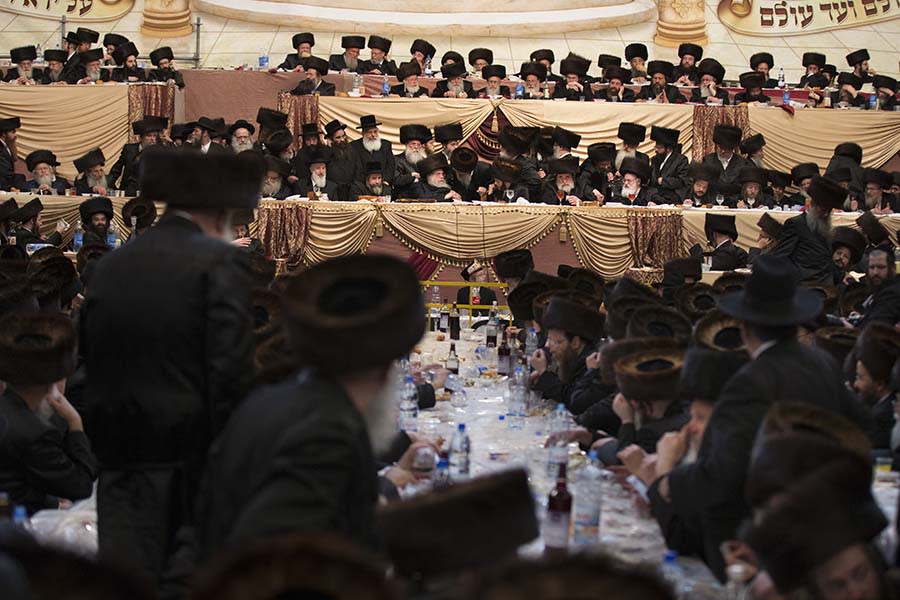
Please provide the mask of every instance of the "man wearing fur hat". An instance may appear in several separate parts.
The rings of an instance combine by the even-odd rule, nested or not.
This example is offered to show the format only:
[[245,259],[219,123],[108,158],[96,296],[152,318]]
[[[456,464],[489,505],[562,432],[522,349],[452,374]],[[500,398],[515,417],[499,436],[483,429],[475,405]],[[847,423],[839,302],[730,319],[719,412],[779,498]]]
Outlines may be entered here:
[[728,197],[735,197],[740,194],[741,185],[737,180],[743,167],[753,165],[749,161],[736,153],[742,138],[741,128],[725,125],[716,125],[713,132],[713,141],[715,145],[715,151],[703,157],[703,164],[715,169],[717,173],[717,181],[710,186],[713,195],[722,194]]
[[441,67],[441,73],[445,79],[438,81],[430,97],[437,98],[475,98],[477,95],[470,81],[463,79],[467,75],[465,64],[461,63],[451,63]]
[[697,44],[689,43],[681,43],[678,49],[679,63],[675,68],[674,73],[675,84],[684,86],[697,85],[700,79],[697,66],[703,56],[703,48]]
[[44,208],[40,200],[36,198],[25,204],[9,215],[9,221],[18,224],[9,235],[10,239],[14,237],[18,246],[25,249],[28,244],[49,244],[57,246],[62,245],[62,235],[67,228],[62,220],[57,223],[55,231],[48,237],[43,237],[41,231],[43,222],[41,213]]
[[101,62],[103,57],[103,50],[99,48],[79,53],[79,63],[75,70],[68,80],[69,83],[88,84],[107,82],[111,80],[110,70],[102,68]]
[[10,52],[11,62],[17,66],[8,69],[2,81],[21,85],[33,85],[42,77],[43,73],[42,69],[33,66],[33,62],[37,57],[36,46],[25,46],[27,47],[13,48]]
[[550,176],[545,179],[540,201],[546,204],[565,205],[577,205],[582,201],[602,201],[603,197],[601,193],[589,186],[589,182],[576,180],[578,169],[578,162],[576,157],[570,156],[563,158],[555,158],[550,161],[549,166]]
[[148,77],[151,82],[155,81],[177,86],[179,89],[183,89],[185,85],[182,74],[174,67],[174,54],[171,47],[165,46],[152,50],[149,55],[151,63],[155,68],[150,71]]
[[386,256],[358,255],[326,261],[303,272],[286,287],[284,319],[294,353],[299,359],[299,372],[280,385],[263,388],[243,402],[212,447],[199,504],[199,558],[207,558],[217,551],[279,532],[336,532],[364,546],[375,546],[374,512],[379,499],[375,455],[388,445],[396,432],[396,407],[392,393],[392,363],[412,349],[425,330],[423,297],[414,271],[403,262]]
[[554,88],[553,97],[574,101],[591,101],[595,98],[587,76],[587,72],[592,62],[578,55],[571,54],[560,62],[560,72],[566,78],[561,82],[557,82]]
[[540,197],[541,179],[537,170],[537,162],[530,154],[533,137],[532,131],[525,128],[506,125],[501,131],[498,137],[498,141],[501,147],[500,158],[511,161],[519,166],[516,181],[526,187],[528,191],[526,198],[536,198]]
[[[344,50],[344,54],[336,54],[329,56],[328,65],[329,70],[341,72],[343,71],[356,73],[358,69],[359,57],[360,50],[365,46],[365,37],[356,35],[349,35],[341,37],[341,45]],[[327,73],[320,73],[323,76]]]
[[514,202],[519,198],[530,199],[530,190],[521,179],[522,168],[520,164],[505,158],[499,157],[491,164],[492,182],[488,184],[485,192],[487,201],[505,203]]
[[292,46],[297,52],[286,55],[285,60],[275,68],[278,71],[288,71],[301,72],[305,69],[303,65],[306,58],[312,56],[311,51],[315,44],[315,38],[313,33],[307,32],[295,34],[292,38]]
[[458,192],[451,189],[445,177],[445,173],[448,166],[442,154],[434,154],[423,159],[415,166],[420,178],[412,187],[411,196],[421,201],[452,202],[462,202],[462,198]]
[[133,133],[140,138],[139,142],[124,145],[119,158],[109,172],[108,183],[115,189],[124,189],[127,196],[135,196],[138,189],[139,177],[139,166],[142,153],[159,142],[159,135],[167,126],[167,118],[148,116],[132,124]]
[[25,160],[27,169],[32,173],[32,179],[26,183],[25,189],[38,194],[49,194],[64,195],[66,189],[71,187],[70,183],[56,174],[56,168],[60,165],[54,153],[48,150],[35,150],[27,155]]
[[623,147],[616,152],[615,163],[615,171],[618,171],[624,159],[630,157],[641,159],[649,164],[650,160],[649,156],[637,149],[641,143],[645,140],[646,134],[646,127],[639,124],[627,122],[621,122],[618,127],[617,137],[623,141]]
[[653,200],[655,193],[651,187],[651,167],[649,163],[637,158],[628,157],[623,160],[619,169],[622,176],[622,187],[617,201],[630,206],[649,206]]
[[79,205],[79,214],[84,230],[83,245],[94,244],[107,244],[107,233],[113,218],[113,208],[110,199],[102,196],[97,196],[87,199]]
[[721,65],[718,61],[712,58],[706,58],[700,62],[697,68],[699,79],[698,87],[692,91],[691,102],[712,105],[728,105],[730,101],[729,93],[723,87],[723,83],[726,71],[725,67]]
[[100,148],[95,148],[74,161],[74,166],[79,175],[75,180],[74,184],[77,194],[89,194],[106,195],[115,188],[111,183],[105,172],[105,158]]
[[421,73],[420,66],[414,61],[403,63],[396,69],[395,74],[400,84],[392,86],[390,91],[391,95],[410,98],[428,96],[428,89],[418,84]]
[[404,146],[403,152],[395,156],[395,171],[393,179],[393,187],[398,198],[408,198],[413,185],[419,181],[421,177],[416,168],[419,163],[430,155],[426,146],[433,138],[431,130],[427,126],[419,124],[408,124],[400,126],[400,141]]
[[814,176],[807,190],[812,203],[805,213],[789,219],[785,222],[779,242],[771,252],[772,255],[787,258],[796,266],[804,283],[822,285],[832,285],[834,281],[834,271],[831,246],[833,233],[831,227],[831,210],[842,207],[846,191],[828,178]]
[[116,48],[112,55],[116,65],[111,74],[111,81],[126,83],[142,82],[146,80],[146,73],[144,69],[138,66],[137,58],[140,53],[133,42],[128,42]]
[[362,74],[386,75],[393,76],[397,74],[397,66],[393,60],[388,60],[387,55],[390,51],[392,43],[390,39],[375,35],[370,35],[368,39],[367,46],[370,50],[371,54],[370,60],[362,60],[358,62],[358,72]]
[[658,60],[648,62],[648,74],[650,78],[650,85],[641,87],[639,97],[649,102],[669,104],[674,103],[685,103],[685,98],[675,85],[670,85],[674,77],[674,65],[670,62]]
[[305,69],[307,78],[299,82],[297,85],[290,93],[294,95],[303,95],[334,96],[336,92],[335,85],[324,80],[324,76],[329,72],[329,61],[313,56],[306,58],[303,64]]
[[687,190],[689,182],[689,161],[681,152],[676,150],[680,134],[678,130],[652,126],[650,139],[656,143],[654,156],[651,160],[651,182],[656,191],[654,202],[658,204],[677,204],[682,201]]
[[[81,314],[85,362],[89,376],[86,394],[91,438],[101,465],[97,496],[100,556],[113,556],[138,569],[154,582],[158,580],[175,545],[175,533],[193,522],[195,494],[208,447],[250,387],[253,370],[253,346],[248,255],[230,244],[234,211],[256,207],[263,167],[254,153],[203,155],[192,150],[167,150],[152,148],[142,157],[141,196],[166,203],[167,211],[155,228],[99,261]],[[127,331],[129,335],[109,336],[109,331]],[[154,309],[134,312],[143,305]]]
[[0,118],[0,190],[9,191],[17,182],[18,177],[15,172],[15,164],[17,157],[17,131],[21,126],[21,121],[19,117],[9,117],[7,118]]
[[454,149],[450,156],[449,167],[445,172],[448,183],[452,189],[459,193],[462,199],[469,202],[479,200],[487,195],[487,190],[492,181],[491,169],[489,165],[479,160],[478,156],[471,148],[463,146]]

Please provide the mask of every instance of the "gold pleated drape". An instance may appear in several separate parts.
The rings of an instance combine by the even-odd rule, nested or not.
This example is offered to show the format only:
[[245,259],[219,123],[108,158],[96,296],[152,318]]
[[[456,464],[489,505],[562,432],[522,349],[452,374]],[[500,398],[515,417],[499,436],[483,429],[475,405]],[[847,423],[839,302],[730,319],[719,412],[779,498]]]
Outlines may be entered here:
[[[149,84],[131,84],[127,86],[129,111],[129,124],[148,116],[164,117],[168,119],[170,128],[173,123],[175,108],[175,86],[155,83]],[[133,134],[129,125],[129,143],[139,142],[139,136]]]
[[20,116],[22,126],[18,133],[18,157],[23,160],[32,150],[49,149],[55,153],[59,162],[58,173],[71,181],[77,175],[72,161],[99,145],[110,164],[116,160],[130,133],[128,87],[124,85],[96,86],[12,86],[0,86],[0,116]]
[[[706,245],[704,226],[707,213],[734,215],[737,230],[739,236],[735,244],[746,249],[757,246],[757,241],[759,230],[757,223],[764,211],[781,223],[799,213],[793,212],[750,210],[719,210],[687,209],[682,211],[682,247],[684,251],[695,244]],[[895,244],[898,244],[898,232],[900,232],[900,215],[879,216],[880,223],[892,234]],[[858,229],[855,222],[859,215],[854,213],[833,213],[832,218],[833,227],[848,226]]]
[[[717,106],[695,105],[693,109],[692,124],[694,139],[694,143],[691,154],[693,161],[701,161],[705,155],[715,151],[713,140],[713,132],[716,125],[724,124],[741,128],[744,137],[749,136],[751,124],[747,106]],[[688,154],[685,150],[684,154]]]
[[[287,92],[278,93],[277,107],[275,109],[288,115],[287,126],[293,135],[295,145],[299,147],[301,128],[304,123],[319,122],[319,104],[316,97],[312,96],[294,96]],[[320,124],[323,128],[324,123]]]
[[635,264],[630,240],[627,209],[622,208],[568,209],[567,221],[571,239],[579,259],[582,264],[608,278],[620,276]]
[[[365,203],[298,202],[298,204],[308,204],[310,209],[309,216],[309,234],[303,258],[305,263],[313,264],[336,257],[365,252],[375,232],[375,227],[379,214],[375,206]],[[261,206],[260,213],[268,209],[268,201]]]
[[275,201],[265,201],[267,209],[258,211],[256,225],[258,226],[257,235],[263,245],[272,256],[286,259],[289,266],[294,267],[302,263],[303,252],[307,242],[309,230],[308,208],[291,203]]
[[628,226],[635,266],[662,268],[665,263],[678,253],[681,243],[681,218],[679,209],[660,209],[647,213],[644,209],[637,210],[631,209],[628,214]]

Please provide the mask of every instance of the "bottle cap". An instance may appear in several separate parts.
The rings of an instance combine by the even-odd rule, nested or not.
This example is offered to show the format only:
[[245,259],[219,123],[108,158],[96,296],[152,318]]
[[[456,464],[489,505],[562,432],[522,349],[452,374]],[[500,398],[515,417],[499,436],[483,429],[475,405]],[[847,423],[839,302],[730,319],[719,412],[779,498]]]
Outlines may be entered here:
[[674,550],[667,550],[664,555],[664,562],[669,563],[673,563],[677,561],[678,557],[678,552]]
[[598,457],[597,450],[593,449],[591,449],[588,454],[588,458],[592,461],[597,460]]
[[408,383],[413,383],[413,377],[409,375],[407,375],[405,379],[405,382]]
[[27,519],[27,511],[25,506],[21,505],[16,505],[13,510],[13,520],[18,521]]
[[503,414],[497,416],[499,421],[504,421],[505,419],[505,415],[501,415]]
[[458,431],[460,432],[464,432],[465,430],[465,424],[463,423],[459,423],[458,426]]

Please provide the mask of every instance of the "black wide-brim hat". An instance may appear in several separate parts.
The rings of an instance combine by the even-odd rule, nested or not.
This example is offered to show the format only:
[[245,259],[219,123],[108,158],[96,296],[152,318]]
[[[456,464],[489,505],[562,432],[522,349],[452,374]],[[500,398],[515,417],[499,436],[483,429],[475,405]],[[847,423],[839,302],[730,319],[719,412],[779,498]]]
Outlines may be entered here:
[[389,52],[392,44],[392,40],[376,35],[370,35],[368,39],[367,46],[370,49],[378,49],[385,53]]
[[296,34],[292,36],[292,48],[296,49],[300,44],[307,43],[311,47],[315,46],[315,37],[313,33],[309,32],[302,32]]
[[837,145],[834,150],[834,154],[837,156],[844,156],[850,158],[858,164],[861,162],[863,153],[862,147],[858,144],[854,142],[844,142]]
[[533,138],[529,136],[527,131],[511,125],[505,125],[498,135],[498,143],[504,148],[510,151],[511,154],[524,154],[529,152]]
[[489,65],[493,63],[493,51],[487,48],[473,48],[468,55],[468,63],[472,66],[474,66],[476,61],[480,59],[486,61]]
[[614,367],[617,386],[624,397],[631,401],[646,402],[673,399],[677,396],[678,385],[684,360],[684,349],[653,349],[624,356],[615,363]]
[[342,130],[346,130],[347,124],[343,123],[337,119],[332,119],[334,120],[328,122],[325,126],[325,133],[328,138],[332,137],[337,131]]
[[654,337],[673,338],[686,344],[690,340],[692,332],[692,326],[689,320],[675,309],[660,305],[656,306],[651,305],[638,308],[631,315],[626,330],[627,338],[638,337]]
[[631,71],[622,67],[614,66],[609,66],[604,69],[603,76],[608,81],[615,79],[619,80],[623,84],[631,83]]
[[452,123],[434,126],[434,139],[441,144],[446,144],[452,141],[462,140],[464,136],[461,122]]
[[141,155],[141,195],[149,199],[164,202],[173,207],[205,209],[228,209],[254,208],[258,205],[259,190],[264,174],[263,161],[257,153],[245,152],[238,154],[202,154],[192,149],[149,148]]
[[694,57],[697,62],[702,58],[703,54],[703,48],[697,44],[689,43],[683,43],[679,45],[678,51],[678,55],[680,59],[685,55],[690,55]]
[[799,273],[792,263],[785,258],[763,255],[758,258],[743,290],[722,295],[719,299],[719,309],[724,313],[740,320],[760,325],[783,326],[796,325],[810,321],[819,315],[823,304],[821,298],[813,291],[799,287]]
[[791,178],[794,185],[799,186],[804,179],[811,178],[819,175],[819,167],[816,163],[809,162],[798,164],[791,168]]
[[256,122],[262,127],[268,129],[279,129],[286,126],[288,118],[288,115],[279,111],[263,107],[260,107],[256,117]]
[[420,124],[405,124],[400,127],[399,135],[401,144],[406,144],[411,141],[418,141],[424,143],[432,139],[432,132],[427,126]]
[[875,75],[872,81],[872,85],[875,90],[885,88],[889,90],[895,94],[898,88],[898,83],[896,79],[883,75]]
[[416,165],[416,169],[421,177],[426,177],[437,170],[446,169],[448,165],[444,153],[435,153],[437,154],[432,154],[421,160]]
[[32,45],[18,48],[14,48],[10,51],[11,63],[18,64],[24,61],[34,61],[37,56],[36,47]]
[[407,263],[385,255],[354,255],[334,259],[315,265],[294,278],[287,284],[284,295],[285,324],[294,350],[302,364],[316,367],[328,373],[345,373],[349,369],[360,371],[385,366],[407,353],[420,341],[425,331],[424,302],[416,273]]
[[79,213],[82,223],[89,224],[93,215],[101,213],[106,216],[108,221],[111,221],[113,217],[113,208],[111,200],[108,197],[96,196],[86,200],[79,205]]
[[695,322],[711,312],[715,310],[717,299],[719,295],[710,285],[698,281],[694,284],[686,285],[675,291],[675,305],[679,311],[687,317],[691,322]]
[[243,119],[239,119],[229,126],[228,131],[228,135],[234,135],[236,130],[242,128],[247,129],[250,135],[255,134],[256,128],[253,124]]
[[77,365],[77,335],[70,319],[62,314],[38,313],[12,313],[0,320],[0,379],[10,385],[44,385],[54,383],[70,376],[74,372]]
[[411,45],[410,50],[411,55],[419,52],[426,57],[435,57],[436,53],[436,47],[424,39],[415,39]]
[[465,173],[473,172],[479,161],[477,153],[469,147],[462,146],[455,149],[450,156],[450,165],[456,170]]
[[533,282],[522,283],[509,293],[508,298],[508,303],[515,321],[530,321],[536,319],[533,306],[534,300],[540,295],[548,290],[546,283],[541,281],[531,281]]
[[112,58],[117,66],[123,66],[129,56],[133,56],[137,57],[139,55],[139,51],[134,43],[130,41],[117,47],[112,54]]
[[640,57],[646,61],[648,57],[648,50],[646,45],[642,43],[630,43],[625,48],[625,57],[626,61],[630,61],[636,57]]
[[694,330],[694,341],[699,346],[721,352],[742,352],[746,350],[746,346],[743,340],[740,330],[740,320],[723,314],[717,310],[713,310],[699,320],[696,324]]
[[891,174],[880,169],[872,168],[865,168],[863,171],[862,181],[864,184],[873,183],[884,189],[891,188],[893,181]]
[[607,54],[599,54],[597,62],[598,67],[605,70],[606,69],[613,66],[617,67],[621,66],[622,62],[621,57]]
[[742,184],[747,183],[758,183],[762,189],[767,185],[768,179],[766,170],[762,168],[754,166],[746,166],[741,168],[738,174],[738,183]]
[[525,80],[528,75],[534,75],[538,80],[542,81],[546,79],[547,75],[547,68],[543,63],[537,62],[526,62],[521,64],[521,65],[518,75],[521,79]]
[[807,67],[811,65],[817,65],[820,69],[824,68],[827,61],[826,56],[821,53],[811,52],[807,52],[802,55],[802,66]]
[[843,246],[850,250],[851,255],[850,262],[851,266],[857,264],[861,259],[866,247],[866,240],[864,235],[854,228],[845,226],[834,228],[832,240],[832,252],[839,246]]
[[715,126],[713,132],[713,143],[727,149],[734,149],[739,147],[742,136],[741,128],[733,126],[720,124]]
[[360,125],[355,128],[362,131],[376,127],[382,124],[381,122],[377,121],[377,118],[373,115],[362,115],[360,118]]
[[648,185],[651,175],[651,168],[649,162],[637,157],[627,157],[622,162],[619,169],[622,174],[631,173],[641,180],[642,185]]
[[717,181],[719,175],[717,170],[710,165],[706,165],[702,163],[695,163],[690,166],[689,173],[690,178],[695,182],[698,181],[706,181],[710,183]]
[[34,198],[9,215],[9,221],[16,223],[23,223],[34,217],[42,211],[44,207],[39,198]]
[[464,77],[467,73],[465,64],[461,62],[455,62],[453,63],[446,64],[441,67],[441,74],[446,79],[450,79],[456,77]]
[[552,138],[555,143],[560,146],[572,149],[577,148],[580,143],[582,136],[570,130],[557,126],[555,126],[552,131]]
[[774,240],[778,240],[782,232],[783,225],[767,213],[764,212],[757,223],[761,230]]
[[870,59],[869,53],[867,49],[861,49],[850,53],[846,55],[846,58],[848,66],[853,67],[858,64]]
[[341,37],[341,44],[342,48],[346,49],[351,48],[355,48],[360,49],[366,46],[366,39],[364,36],[352,35],[347,35]]
[[13,214],[18,210],[18,204],[14,198],[9,198],[0,204],[0,223],[6,221]]
[[659,73],[663,74],[668,82],[671,82],[674,77],[674,70],[675,66],[670,62],[661,60],[654,60],[647,63],[647,72],[651,79],[653,75]]
[[724,234],[731,238],[732,241],[736,241],[738,237],[738,233],[736,227],[736,219],[735,215],[730,215],[711,213],[706,213],[705,218],[704,230],[707,240],[714,241],[713,233],[716,232]]
[[746,90],[749,90],[755,88],[760,88],[764,87],[766,80],[762,73],[756,71],[744,72],[739,77],[739,85]]
[[314,56],[309,56],[305,61],[304,67],[307,71],[311,69],[315,70],[319,76],[324,76],[328,74],[329,69],[329,65],[328,61],[322,58]]
[[59,166],[60,164],[57,160],[55,154],[51,151],[42,149],[33,151],[26,156],[25,160],[28,171],[34,171],[36,166],[43,163],[53,167]]
[[104,52],[102,48],[96,48],[90,50],[79,53],[81,64],[86,66],[88,63],[103,60]]
[[766,144],[763,134],[759,133],[748,137],[740,143],[740,150],[742,154],[750,155],[754,154],[761,150]]
[[724,79],[726,71],[725,67],[715,59],[709,58],[704,59],[697,65],[698,73],[701,77],[704,75],[709,75],[713,77],[719,85]]
[[807,192],[813,204],[829,210],[838,209],[842,207],[847,194],[847,190],[840,186],[837,182],[833,181],[826,177],[814,176],[808,188]]
[[540,49],[532,52],[529,57],[529,60],[535,62],[543,60],[548,60],[552,65],[555,61],[555,56],[554,52],[550,49]]
[[15,130],[21,128],[21,122],[20,117],[9,117],[7,118],[0,118],[0,132]]
[[78,27],[75,32],[77,36],[80,41],[85,42],[95,43],[100,39],[99,32],[85,27]]
[[122,208],[122,215],[123,221],[129,229],[132,225],[131,220],[134,216],[136,220],[136,228],[143,229],[150,226],[155,222],[157,215],[157,210],[155,205],[151,200],[141,197],[136,197],[129,200]]
[[774,65],[774,58],[772,54],[767,52],[760,52],[752,55],[750,59],[750,65],[752,70],[757,70],[760,64],[765,63],[771,70]]
[[402,82],[407,78],[413,75],[421,75],[421,69],[418,62],[413,61],[400,64],[397,70],[396,77],[398,81]]
[[618,127],[617,136],[629,145],[637,145],[645,140],[646,133],[646,127],[635,123],[625,122],[621,122]]
[[586,76],[587,70],[581,62],[567,57],[560,62],[560,73],[563,75],[567,75],[572,74],[582,78]]
[[866,211],[856,219],[856,222],[868,240],[870,244],[877,246],[890,239],[889,231],[882,225],[878,218],[870,211]]
[[655,125],[651,127],[651,132],[650,136],[651,140],[668,147],[673,147],[677,145],[680,134],[679,130],[661,127]]
[[592,309],[569,299],[554,296],[550,301],[545,310],[541,320],[541,326],[543,330],[558,329],[586,340],[595,341],[600,339],[603,335],[604,321],[602,316],[596,308]]
[[534,320],[540,324],[547,306],[554,297],[560,297],[580,304],[592,310],[599,310],[601,300],[597,297],[579,290],[561,286],[557,281],[555,282],[542,279],[534,281],[527,281],[527,283],[539,283],[544,285],[547,289],[534,298],[532,304],[532,312]]
[[135,135],[143,136],[153,132],[160,132],[164,130],[168,127],[168,120],[166,117],[150,116],[146,116],[138,121],[133,122],[132,126],[132,130]]
[[293,134],[286,128],[281,128],[271,133],[266,140],[265,144],[265,148],[268,153],[278,156],[293,144]]
[[612,162],[615,158],[617,152],[615,144],[611,142],[599,142],[591,144],[588,148],[588,160],[595,165],[601,162]]
[[68,57],[66,50],[50,49],[45,50],[43,55],[46,62],[55,61],[65,63]]
[[569,156],[564,158],[555,158],[551,159],[548,166],[549,170],[549,174],[554,175],[565,174],[576,175],[579,170],[579,166],[577,158],[573,156]]
[[[440,575],[456,575],[461,571],[515,556],[518,547],[538,537],[539,531],[533,499],[525,470],[516,469],[464,482],[408,500],[393,503],[378,512],[377,526],[392,563],[400,575],[430,580]],[[432,550],[437,547],[445,549],[437,554]]]
[[174,59],[174,54],[171,47],[167,46],[157,48],[150,52],[149,55],[151,62],[154,66],[159,66],[160,61],[165,59],[171,61]]
[[734,374],[744,366],[749,358],[744,352],[720,352],[701,346],[692,346],[686,352],[679,382],[679,395],[682,399],[692,402],[697,400],[713,404],[718,400],[721,391]]
[[115,33],[108,33],[104,35],[102,43],[103,46],[111,46],[117,47],[121,45],[130,42],[128,38],[122,35]]
[[441,58],[441,65],[445,65],[449,62],[460,64],[464,64],[464,59],[461,54],[455,51],[450,50],[450,51],[445,52]]

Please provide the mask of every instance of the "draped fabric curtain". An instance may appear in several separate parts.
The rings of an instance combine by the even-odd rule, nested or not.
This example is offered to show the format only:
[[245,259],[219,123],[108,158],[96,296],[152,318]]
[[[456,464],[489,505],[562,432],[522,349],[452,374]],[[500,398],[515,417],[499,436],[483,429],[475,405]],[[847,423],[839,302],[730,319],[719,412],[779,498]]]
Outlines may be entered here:
[[[741,128],[744,138],[750,135],[750,121],[747,106],[715,106],[695,105],[693,109],[692,122],[694,143],[692,149],[692,160],[699,162],[706,155],[716,150],[713,141],[713,132],[716,125],[724,124]],[[800,160],[796,162],[804,162]]]
[[[300,137],[303,123],[319,122],[319,103],[316,96],[295,96],[286,92],[278,94],[277,110],[288,115],[287,126],[293,135],[294,142],[293,146],[299,148],[302,144]],[[329,119],[319,125],[322,129]]]
[[418,279],[421,281],[429,280],[435,272],[441,263],[419,252],[412,252],[406,260],[415,271]]
[[22,161],[32,150],[49,149],[55,153],[60,164],[57,170],[60,175],[71,181],[77,175],[72,161],[99,145],[109,164],[116,160],[130,133],[129,86],[123,85],[43,86],[0,86],[0,113],[3,117],[20,116],[22,127],[18,130],[17,155]]
[[267,250],[267,254],[280,259],[286,259],[288,267],[296,267],[302,264],[303,256],[309,233],[308,207],[291,203],[272,201],[265,201],[258,212],[257,217],[257,237]]
[[628,227],[632,248],[634,266],[662,268],[665,263],[678,254],[681,244],[681,218],[679,209],[660,209],[651,213],[633,209],[628,212]]
[[128,95],[129,119],[129,143],[139,142],[139,137],[132,132],[130,124],[147,116],[163,117],[169,119],[169,128],[173,123],[175,108],[175,101],[176,87],[170,85],[153,83],[155,84],[131,84],[127,85]]

